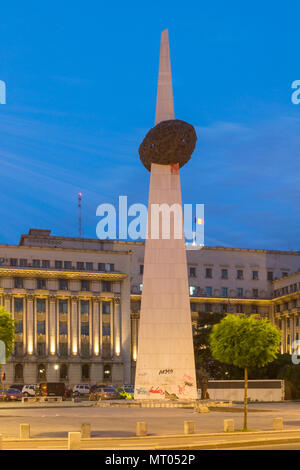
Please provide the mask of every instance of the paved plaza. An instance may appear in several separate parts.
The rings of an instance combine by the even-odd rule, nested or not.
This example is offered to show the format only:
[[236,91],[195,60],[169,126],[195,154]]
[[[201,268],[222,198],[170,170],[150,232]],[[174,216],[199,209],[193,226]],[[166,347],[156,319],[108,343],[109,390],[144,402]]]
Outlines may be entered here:
[[[224,410],[198,414],[191,409],[161,408],[153,409],[141,408],[117,408],[113,407],[103,408],[95,406],[86,406],[66,407],[65,404],[53,406],[39,406],[27,408],[19,404],[15,404],[13,408],[8,405],[6,407],[1,404],[0,415],[0,433],[5,438],[19,438],[19,424],[24,423],[30,424],[31,436],[37,438],[66,438],[69,431],[80,431],[81,423],[91,423],[92,437],[121,437],[125,438],[136,436],[136,421],[147,421],[149,435],[168,435],[183,434],[183,424],[185,420],[195,421],[195,433],[212,433],[223,432],[223,419],[235,419],[235,429],[242,429],[243,415],[241,405],[235,405],[235,411]],[[272,430],[273,417],[282,417],[285,430],[300,428],[300,403],[275,403],[271,404],[249,404],[249,413],[248,426],[250,430]]]

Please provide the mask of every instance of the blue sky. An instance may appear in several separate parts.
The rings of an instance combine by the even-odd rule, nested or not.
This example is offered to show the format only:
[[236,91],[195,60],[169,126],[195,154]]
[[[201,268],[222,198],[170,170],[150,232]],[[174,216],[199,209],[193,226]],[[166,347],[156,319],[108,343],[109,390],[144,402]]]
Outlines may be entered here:
[[0,138],[1,208],[0,243],[18,243],[19,236],[31,227],[52,229],[54,235],[77,236],[77,192],[83,192],[83,234],[88,237],[96,237],[96,207],[102,203],[116,203],[119,195],[128,195],[129,203],[147,202],[149,175],[138,159],[138,147],[145,134],[154,122],[160,39],[161,30],[168,28],[169,32],[176,118],[186,120],[196,127],[198,138],[197,147],[191,160],[181,172],[184,203],[205,203],[205,244],[272,249],[300,250],[300,106],[291,103],[291,83],[300,78],[299,30],[300,7],[295,0],[285,3],[225,1],[206,2],[192,1],[111,2],[95,1],[12,1],[0,4],[0,77],[7,85],[7,105],[0,105]]

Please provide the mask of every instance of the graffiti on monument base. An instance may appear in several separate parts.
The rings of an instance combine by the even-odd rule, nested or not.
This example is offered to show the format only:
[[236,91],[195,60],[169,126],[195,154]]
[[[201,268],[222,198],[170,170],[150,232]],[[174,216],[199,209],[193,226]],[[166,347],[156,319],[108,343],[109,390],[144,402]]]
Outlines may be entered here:
[[138,395],[143,395],[150,396],[149,390],[148,392],[145,388],[141,387],[140,387],[136,389],[137,396]]
[[173,374],[174,370],[173,372],[173,369],[162,369],[160,370],[159,371],[159,375],[165,374],[163,375],[172,374]]
[[178,399],[179,397],[174,393],[168,393],[165,389],[165,398],[170,399]]
[[184,395],[186,392],[186,387],[191,388],[194,384],[193,378],[189,375],[185,373],[183,376],[182,382],[179,384],[178,385],[178,394],[180,395]]
[[158,385],[155,389],[154,386],[151,386],[150,390],[149,388],[149,393],[164,395],[165,393]]

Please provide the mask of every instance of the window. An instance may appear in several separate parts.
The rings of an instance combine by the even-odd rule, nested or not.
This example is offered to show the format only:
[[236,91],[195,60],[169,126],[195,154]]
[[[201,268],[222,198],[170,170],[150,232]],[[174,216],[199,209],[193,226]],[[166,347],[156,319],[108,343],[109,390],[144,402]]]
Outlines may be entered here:
[[284,277],[288,276],[288,272],[282,272],[282,277]]
[[86,262],[86,269],[90,271],[94,270],[93,269],[93,263],[91,262]]
[[189,287],[190,295],[191,296],[195,296],[196,294],[196,288],[195,286],[191,286]]
[[296,316],[296,326],[299,326],[299,318],[300,317]]
[[223,279],[227,279],[228,277],[228,269],[222,269],[221,272],[221,278]]
[[33,267],[38,268],[40,267],[40,260],[36,259],[33,259],[32,264]]
[[144,265],[140,265],[140,271],[139,271],[142,276],[144,272]]
[[59,279],[59,290],[68,290],[68,281],[64,279]]
[[288,317],[287,322],[287,328],[290,328],[290,320]]
[[16,380],[22,380],[23,378],[23,365],[21,364],[16,364],[15,367],[14,375]]
[[287,343],[289,346],[290,342],[290,335],[287,335]]
[[268,281],[272,281],[273,279],[273,271],[268,271],[267,274],[267,279]]
[[115,264],[108,264],[107,263],[106,268],[108,272],[113,272],[115,270],[114,265]]
[[23,312],[23,298],[14,298],[14,311],[15,313],[22,312]]
[[87,300],[81,300],[80,303],[80,310],[81,314],[88,314],[89,312],[89,301]]
[[207,303],[205,303],[205,312],[208,313],[212,311],[212,307],[211,304]]
[[44,364],[39,364],[37,367],[37,378],[40,380],[46,380],[46,368]]
[[143,285],[141,282],[139,285],[139,291],[142,292],[143,286]]
[[22,356],[23,354],[23,342],[15,342],[14,345],[14,355],[17,356]]
[[59,343],[59,355],[65,357],[69,356],[68,355],[68,344],[66,343]]
[[82,280],[81,283],[81,291],[89,291],[90,289],[90,282],[87,280]]
[[67,321],[59,321],[59,334],[62,335],[67,335],[68,333],[68,325]]
[[67,379],[68,375],[68,368],[67,364],[63,364],[65,363],[61,364],[59,370],[60,370],[60,374],[59,375],[60,379]]
[[58,260],[56,260],[55,263],[55,269],[62,269],[63,265],[62,267],[62,261]]
[[256,313],[254,314],[258,313],[258,307],[255,305],[253,305],[252,308],[252,313]]
[[59,313],[68,313],[68,301],[66,300],[59,300]]
[[206,287],[206,292],[207,296],[212,296],[212,287]]
[[64,269],[72,269],[72,262],[70,261],[64,261]]
[[98,271],[106,272],[105,271],[105,264],[103,263],[98,263]]
[[37,279],[37,289],[44,290],[42,289],[46,289],[46,279]]
[[190,267],[189,269],[189,273],[190,277],[196,277],[196,268],[194,267]]
[[23,320],[18,320],[16,321],[15,322],[15,329],[16,327],[15,333],[18,334],[22,334],[23,332]]
[[102,313],[105,314],[110,314],[110,302],[104,301],[102,303]]
[[252,290],[253,292],[253,296],[254,298],[258,298],[258,289],[254,289]]
[[84,270],[84,262],[77,262],[77,264],[76,265],[78,270]]
[[23,288],[23,278],[14,278],[14,287],[17,288]]
[[83,364],[81,367],[81,377],[83,380],[91,378],[90,377],[90,368],[88,364]]
[[237,304],[236,309],[237,313],[243,313],[243,305],[239,304]]
[[107,380],[111,379],[111,366],[109,365],[105,365],[103,369],[103,377],[106,381]]
[[237,296],[239,297],[243,297],[243,288],[237,288]]
[[17,266],[18,264],[17,260],[18,262],[18,260],[14,258],[11,258],[10,261],[10,266]]
[[45,268],[50,268],[50,260],[42,260],[42,267]]
[[254,280],[258,280],[258,271],[252,271],[252,279]]
[[239,270],[241,269],[237,270],[237,279],[241,279],[239,280],[243,279],[243,270]]
[[81,322],[81,335],[84,336],[89,336],[89,322]]
[[228,305],[226,304],[221,304],[221,312],[223,313],[227,313],[228,309]]
[[27,259],[20,259],[20,267],[27,267]]
[[111,286],[111,282],[107,281],[102,281],[102,291],[105,292],[110,292],[112,291]]
[[43,319],[43,321],[39,321],[38,319],[37,324],[37,332],[38,334],[42,334],[45,335],[46,333],[46,323]]
[[37,313],[45,313],[46,311],[46,301],[47,300],[38,298],[37,301],[36,305],[37,307]]
[[44,343],[39,343],[38,341],[37,346],[37,355],[40,356],[46,356],[46,344]]
[[88,357],[90,355],[90,351],[89,344],[87,343],[82,343],[81,346],[81,356],[86,357]]
[[208,278],[212,278],[212,268],[206,268],[205,271],[205,277]]
[[105,336],[110,336],[111,332],[110,331],[110,323],[108,322],[103,322],[102,325],[102,335]]
[[222,295],[223,297],[227,297],[228,295],[228,288],[226,287],[222,287]]

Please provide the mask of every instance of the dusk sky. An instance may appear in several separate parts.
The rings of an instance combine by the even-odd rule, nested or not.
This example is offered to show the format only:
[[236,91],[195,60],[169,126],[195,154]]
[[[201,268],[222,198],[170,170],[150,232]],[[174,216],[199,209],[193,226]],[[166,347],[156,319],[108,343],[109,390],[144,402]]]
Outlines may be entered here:
[[298,1],[283,2],[197,1],[106,2],[102,1],[12,1],[0,3],[0,78],[7,86],[6,105],[0,105],[0,131],[1,211],[0,244],[18,244],[21,233],[27,233],[29,228],[50,228],[54,235],[77,236],[77,192],[83,192],[83,236],[96,238],[96,207],[102,203],[117,203],[119,195],[128,195],[129,203],[147,203],[149,175],[139,160],[138,148],[147,131],[154,125],[155,106],[161,30],[168,28],[169,32],[175,111],[175,117],[195,125],[198,137],[197,146],[191,160],[180,172],[184,203],[205,203],[205,244],[262,249],[300,250],[300,105],[291,104],[292,82],[300,78],[300,6]]

